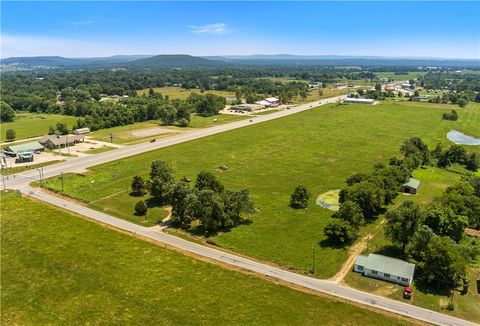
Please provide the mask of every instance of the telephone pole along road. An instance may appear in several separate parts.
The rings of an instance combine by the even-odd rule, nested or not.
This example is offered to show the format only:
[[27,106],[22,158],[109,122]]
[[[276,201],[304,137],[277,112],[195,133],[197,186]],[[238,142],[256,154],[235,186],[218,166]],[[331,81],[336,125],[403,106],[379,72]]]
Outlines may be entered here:
[[[318,279],[294,273],[262,263],[195,243],[123,220],[88,208],[84,206],[42,192],[29,186],[30,181],[36,181],[37,171],[30,171],[6,180],[6,189],[17,189],[29,196],[96,221],[133,234],[159,242],[171,247],[216,261],[270,277],[278,280],[351,301],[434,324],[458,326],[463,325],[477,325],[467,321],[397,301],[350,288],[331,281]],[[134,145],[87,157],[70,158],[64,162],[43,168],[45,177],[50,177],[58,175],[63,172],[83,172],[87,167],[116,160],[156,149],[223,132],[301,112],[316,106],[334,102],[345,96],[341,96],[298,106],[294,108],[254,118],[237,122],[182,134],[163,139],[154,143],[145,143]]]
[[108,215],[64,199],[59,198],[40,191],[29,186],[25,186],[19,189],[26,195],[91,219],[106,225],[146,238],[150,239],[195,255],[205,257],[209,259],[273,278],[282,281],[351,301],[434,324],[458,326],[463,325],[476,325],[473,323],[401,302],[353,289],[328,280],[323,280],[294,273],[259,262],[189,241],[117,218]]

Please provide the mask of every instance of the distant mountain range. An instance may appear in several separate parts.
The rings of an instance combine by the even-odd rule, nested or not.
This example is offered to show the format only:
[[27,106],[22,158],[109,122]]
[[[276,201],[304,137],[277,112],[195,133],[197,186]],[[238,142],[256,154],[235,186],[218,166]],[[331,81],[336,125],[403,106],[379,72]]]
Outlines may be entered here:
[[57,56],[13,57],[0,60],[1,66],[12,68],[68,68],[99,67],[146,68],[154,69],[159,68],[217,67],[234,66],[269,65],[304,66],[420,66],[455,67],[480,67],[480,59],[453,59],[431,58],[417,58],[362,56],[313,55],[307,56],[283,54],[273,55],[225,56],[194,56],[182,54],[172,55],[119,55],[107,57],[81,58],[68,58]]

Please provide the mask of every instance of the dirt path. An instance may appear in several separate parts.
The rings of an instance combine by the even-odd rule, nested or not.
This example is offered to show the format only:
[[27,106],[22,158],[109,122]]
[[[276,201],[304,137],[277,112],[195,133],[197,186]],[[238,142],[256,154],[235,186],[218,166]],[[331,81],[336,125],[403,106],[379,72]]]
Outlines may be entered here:
[[[369,240],[373,237],[373,233],[369,233],[359,241],[352,246],[349,250],[349,257],[342,266],[340,270],[330,280],[337,283],[342,281],[349,271],[351,270],[357,256],[361,254],[367,246]],[[383,220],[375,227],[374,233],[384,224],[385,220]]]
[[368,242],[369,237],[373,236],[371,235],[373,234],[369,233],[349,249],[349,256],[348,258],[337,273],[337,274],[333,276],[330,280],[337,283],[343,280],[347,273],[351,270],[355,260],[358,255],[361,254],[366,247]]

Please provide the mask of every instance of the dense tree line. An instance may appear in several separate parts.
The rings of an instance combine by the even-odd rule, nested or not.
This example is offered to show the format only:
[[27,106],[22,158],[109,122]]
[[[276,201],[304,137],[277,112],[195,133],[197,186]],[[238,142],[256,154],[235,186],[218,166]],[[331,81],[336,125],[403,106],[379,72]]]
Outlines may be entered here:
[[433,202],[423,208],[411,201],[404,202],[397,208],[386,213],[385,235],[394,243],[401,246],[402,253],[414,260],[419,268],[420,278],[435,285],[452,286],[459,280],[465,278],[467,264],[475,259],[480,252],[480,244],[474,240],[470,241],[464,237],[464,231],[467,226],[480,228],[480,177],[467,177],[464,181],[447,188],[442,196],[435,198]]
[[374,221],[380,213],[384,212],[384,207],[390,204],[397,195],[400,185],[406,181],[411,171],[411,166],[405,162],[397,159],[392,159],[389,165],[378,164],[374,166],[373,172],[367,173],[357,173],[346,179],[347,186],[340,191],[339,196],[340,207],[338,212],[332,214],[333,220],[324,228],[324,233],[330,240],[330,241],[339,245],[345,245],[351,243],[357,238],[360,227],[366,223]]
[[[139,176],[135,176],[132,181],[132,191],[137,194],[142,195],[148,190],[151,196],[161,205],[172,205],[171,221],[174,226],[185,228],[189,228],[193,222],[197,221],[205,233],[209,234],[231,229],[243,222],[245,216],[255,213],[255,207],[249,196],[248,190],[233,191],[226,189],[222,183],[210,172],[203,171],[198,174],[195,185],[191,188],[186,182],[176,182],[171,169],[164,161],[155,161],[151,163],[150,178],[147,182]],[[140,203],[138,212],[143,211],[143,207]]]

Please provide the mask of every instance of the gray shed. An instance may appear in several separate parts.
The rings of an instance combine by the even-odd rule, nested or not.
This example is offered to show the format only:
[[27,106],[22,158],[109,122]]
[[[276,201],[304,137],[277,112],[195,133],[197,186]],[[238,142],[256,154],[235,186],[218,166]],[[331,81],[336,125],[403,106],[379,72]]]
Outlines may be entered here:
[[416,179],[412,178],[410,178],[408,182],[404,183],[401,187],[401,191],[405,193],[414,194],[416,194],[420,185],[420,181]]

